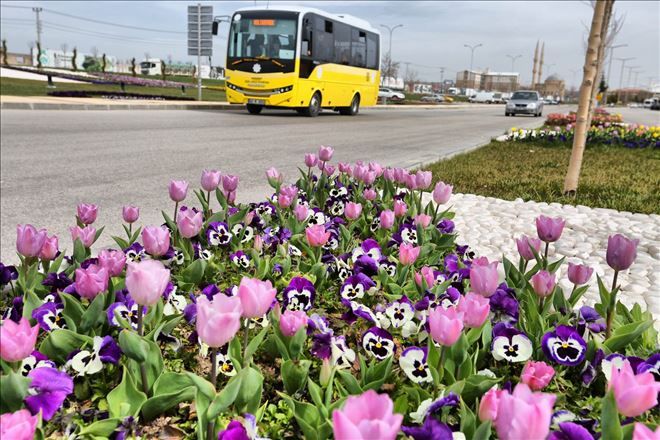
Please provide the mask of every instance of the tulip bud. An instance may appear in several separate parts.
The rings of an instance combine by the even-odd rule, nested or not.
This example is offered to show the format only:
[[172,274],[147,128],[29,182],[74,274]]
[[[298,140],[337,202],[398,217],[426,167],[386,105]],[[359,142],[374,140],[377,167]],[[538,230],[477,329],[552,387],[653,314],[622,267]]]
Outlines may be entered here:
[[300,204],[295,207],[293,211],[295,217],[297,221],[302,222],[306,220],[308,216],[309,212],[308,208],[304,205]]
[[208,192],[215,191],[219,184],[221,179],[221,175],[220,171],[214,170],[203,170],[201,178],[201,185],[204,190]]
[[77,227],[70,227],[70,232],[74,243],[76,239],[79,239],[86,248],[90,248],[94,242],[96,238],[96,229],[91,226],[87,226],[83,228]]
[[406,243],[402,243],[399,247],[399,260],[401,264],[406,265],[413,265],[419,256],[421,249],[420,247],[414,247],[411,245]]
[[272,167],[266,170],[266,172],[267,180],[272,187],[278,189],[281,184],[283,180],[283,176],[282,175],[278,170],[273,167]]
[[304,160],[305,164],[308,168],[312,168],[316,166],[318,163],[318,159],[316,155],[312,153],[306,153],[304,157]]
[[573,284],[578,285],[586,284],[592,275],[594,270],[590,267],[585,265],[569,263],[568,266],[568,278]]
[[541,270],[531,277],[530,282],[532,286],[535,293],[540,297],[544,298],[552,294],[554,290],[556,283],[554,274],[552,274],[544,270]]
[[172,201],[180,202],[186,199],[188,188],[188,182],[183,180],[171,180],[169,186],[169,195]]
[[170,232],[166,227],[156,226],[148,226],[143,229],[141,235],[145,251],[152,256],[157,257],[164,255],[170,249]]
[[606,260],[609,266],[616,271],[620,271],[628,269],[633,263],[636,258],[637,251],[637,247],[639,240],[630,239],[620,234],[616,234],[609,237],[606,256]]
[[362,209],[362,205],[358,203],[350,202],[348,202],[345,206],[345,214],[348,219],[353,220],[357,219],[361,215]]
[[396,217],[402,217],[406,215],[407,211],[407,207],[406,203],[401,200],[395,200],[394,203],[394,213]]
[[222,185],[224,190],[228,192],[235,192],[237,189],[239,182],[239,176],[231,175],[223,175],[222,178]]
[[371,188],[369,188],[364,190],[363,195],[366,200],[371,201],[375,200],[377,196],[377,194],[375,190]]
[[82,203],[77,206],[77,214],[78,218],[83,224],[88,225],[94,223],[96,220],[98,212],[98,205]]
[[17,225],[17,234],[16,247],[18,252],[25,257],[37,257],[39,254],[47,238],[47,232],[45,229],[37,230],[33,225]]
[[57,256],[59,252],[58,245],[58,236],[54,235],[46,239],[41,249],[39,254],[39,258],[44,261],[49,261],[54,260]]
[[331,147],[321,146],[319,150],[318,156],[321,161],[326,162],[330,161],[332,158],[334,153],[334,149]]
[[453,186],[440,181],[436,183],[436,184],[432,194],[433,199],[436,204],[444,204],[448,202],[452,194],[453,190]]
[[186,238],[191,238],[199,234],[203,225],[203,215],[201,211],[197,212],[193,209],[181,209],[178,214],[176,220],[178,229],[181,235]]
[[536,218],[536,224],[538,237],[544,242],[548,243],[557,241],[561,235],[565,224],[565,220],[559,217],[555,218],[551,218],[542,215]]
[[395,219],[395,215],[393,211],[389,210],[385,210],[381,212],[380,217],[380,227],[384,229],[391,229],[394,223]]
[[330,237],[330,232],[326,231],[325,226],[321,224],[322,225],[315,225],[307,227],[305,231],[307,240],[310,245],[314,247],[321,247],[325,245],[328,241]]
[[523,259],[528,261],[534,259],[534,254],[531,249],[533,248],[538,255],[541,245],[541,240],[524,235],[517,239],[516,238],[516,243],[517,249],[520,255]]
[[414,222],[416,226],[420,226],[423,228],[427,228],[430,224],[432,219],[431,216],[424,214],[420,214],[414,217]]
[[122,212],[123,220],[127,223],[131,224],[138,220],[139,216],[139,208],[131,205],[127,205],[122,208]]

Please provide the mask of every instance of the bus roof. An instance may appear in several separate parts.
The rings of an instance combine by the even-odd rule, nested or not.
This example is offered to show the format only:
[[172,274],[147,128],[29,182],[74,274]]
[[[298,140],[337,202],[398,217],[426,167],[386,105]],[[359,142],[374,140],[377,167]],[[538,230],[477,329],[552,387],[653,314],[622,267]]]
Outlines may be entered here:
[[351,25],[376,34],[380,35],[380,31],[376,28],[372,27],[370,23],[365,20],[346,14],[333,14],[314,8],[290,5],[274,5],[267,8],[255,6],[237,9],[235,12],[250,11],[285,11],[298,12],[303,14],[308,12],[318,14],[337,21]]

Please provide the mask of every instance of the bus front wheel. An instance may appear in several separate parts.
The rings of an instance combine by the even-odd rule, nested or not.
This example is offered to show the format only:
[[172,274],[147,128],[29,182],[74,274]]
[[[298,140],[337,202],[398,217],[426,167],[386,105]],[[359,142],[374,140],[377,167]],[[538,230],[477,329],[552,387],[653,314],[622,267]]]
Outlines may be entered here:
[[350,106],[348,107],[344,107],[339,109],[339,113],[342,115],[346,115],[351,116],[357,115],[359,111],[360,99],[359,95],[356,94],[353,98],[353,99]]
[[251,114],[260,114],[263,108],[263,106],[261,105],[251,104],[247,104],[247,111]]
[[319,92],[315,92],[311,98],[308,107],[303,109],[303,115],[310,117],[314,117],[318,116],[321,110],[321,96]]

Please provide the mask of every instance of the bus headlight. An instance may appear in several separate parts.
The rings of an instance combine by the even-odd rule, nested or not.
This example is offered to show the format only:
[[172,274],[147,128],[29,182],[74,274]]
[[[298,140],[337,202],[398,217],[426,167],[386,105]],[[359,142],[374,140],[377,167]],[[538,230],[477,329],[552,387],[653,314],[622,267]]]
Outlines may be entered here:
[[275,95],[276,94],[279,94],[288,92],[292,90],[293,86],[285,86],[287,87],[282,87],[274,90]]

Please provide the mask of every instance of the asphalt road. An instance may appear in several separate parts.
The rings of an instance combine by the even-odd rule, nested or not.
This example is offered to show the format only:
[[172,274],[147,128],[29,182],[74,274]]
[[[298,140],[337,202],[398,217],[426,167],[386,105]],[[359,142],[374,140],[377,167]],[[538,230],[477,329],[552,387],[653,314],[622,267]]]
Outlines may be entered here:
[[[1,261],[15,261],[15,228],[20,222],[46,228],[60,237],[60,248],[72,248],[68,227],[74,224],[75,209],[78,202],[98,203],[101,207],[97,227],[108,225],[99,245],[111,245],[110,235],[121,234],[121,206],[134,203],[141,208],[140,224],[162,224],[160,209],[173,210],[166,188],[170,178],[185,179],[198,186],[201,169],[208,168],[240,176],[239,201],[255,200],[266,195],[269,189],[264,178],[264,170],[271,166],[280,169],[288,179],[294,179],[305,152],[315,152],[321,144],[336,147],[335,161],[375,160],[387,165],[413,166],[468,149],[502,133],[511,126],[530,127],[539,125],[542,119],[528,117],[506,118],[500,105],[468,108],[438,109],[365,110],[355,118],[339,116],[329,111],[314,119],[300,117],[292,113],[271,111],[255,117],[241,112],[148,110],[144,111],[56,111],[3,110],[1,115],[0,180]],[[566,111],[567,107],[553,107],[552,111]],[[190,193],[189,202],[196,203],[196,198]]]

